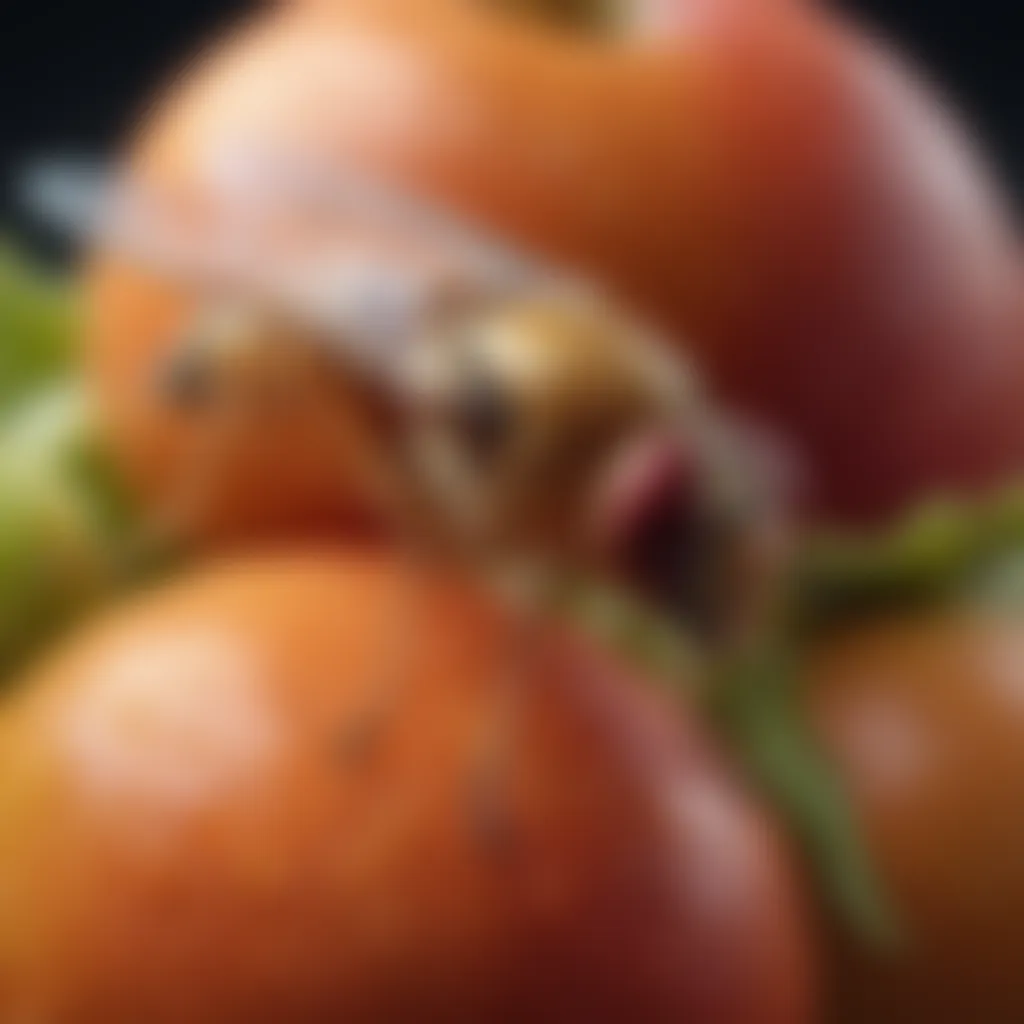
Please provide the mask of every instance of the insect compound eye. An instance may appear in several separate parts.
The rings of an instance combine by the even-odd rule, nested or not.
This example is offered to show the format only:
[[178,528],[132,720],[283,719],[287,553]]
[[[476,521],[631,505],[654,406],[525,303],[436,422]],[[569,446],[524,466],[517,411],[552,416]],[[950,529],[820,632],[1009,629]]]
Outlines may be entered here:
[[157,384],[160,393],[174,408],[187,412],[200,411],[209,407],[215,397],[216,385],[214,370],[205,354],[192,345],[178,352],[161,368]]
[[456,436],[465,450],[477,465],[486,466],[499,458],[511,439],[516,419],[515,410],[505,389],[492,373],[478,366],[468,365],[461,370],[452,397],[449,412],[450,422]]

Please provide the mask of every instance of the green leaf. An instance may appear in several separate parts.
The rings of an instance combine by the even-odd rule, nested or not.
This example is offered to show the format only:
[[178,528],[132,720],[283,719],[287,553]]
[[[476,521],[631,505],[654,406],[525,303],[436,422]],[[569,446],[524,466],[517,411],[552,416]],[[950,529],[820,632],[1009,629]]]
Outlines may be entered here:
[[803,716],[795,657],[780,643],[769,643],[726,664],[717,683],[707,691],[709,713],[726,743],[734,751],[768,801],[789,825],[818,881],[819,889],[837,920],[862,941],[879,950],[891,950],[900,938],[896,916],[875,874],[870,855],[853,817],[848,797],[829,760],[822,751]]
[[897,607],[958,600],[980,589],[977,581],[1005,579],[1001,565],[1024,550],[1024,487],[1017,481],[986,497],[969,500],[933,502],[912,511],[906,518],[884,530],[814,537],[805,543],[798,565],[795,582],[797,627],[809,633]]
[[92,417],[81,391],[72,385],[59,385],[20,405],[17,414],[10,415],[0,435],[0,673],[6,675],[28,651],[76,612],[106,592],[114,578],[113,545],[105,514],[107,500],[100,480],[93,481],[75,469],[87,450],[96,446]]
[[76,358],[78,318],[72,290],[66,283],[33,266],[9,245],[0,242],[0,416],[16,403],[29,398],[34,390],[63,376],[72,368]]

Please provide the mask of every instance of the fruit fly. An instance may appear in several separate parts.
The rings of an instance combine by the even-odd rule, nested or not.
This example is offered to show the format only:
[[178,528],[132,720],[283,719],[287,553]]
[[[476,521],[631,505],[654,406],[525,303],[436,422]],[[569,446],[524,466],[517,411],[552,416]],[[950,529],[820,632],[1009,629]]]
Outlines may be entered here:
[[[186,511],[216,479],[218,460],[231,452],[232,423],[294,400],[305,408],[344,401],[346,416],[357,410],[362,428],[338,458],[339,473],[358,465],[398,543],[417,555],[468,564],[515,598],[517,622],[533,622],[540,597],[567,574],[615,576],[708,640],[733,643],[763,615],[780,560],[780,509],[759,444],[708,402],[681,354],[596,288],[512,250],[443,210],[351,173],[337,173],[311,158],[236,147],[211,163],[208,192],[215,200],[196,217],[132,179],[108,180],[98,189],[53,173],[36,178],[45,204],[123,255],[195,292],[198,310],[152,386],[182,414],[214,417],[223,429],[210,432],[192,470]],[[378,731],[406,669],[390,663],[373,708],[352,732],[362,740]],[[414,586],[394,628],[406,637],[415,633]],[[517,664],[530,641],[517,640],[508,663]]]

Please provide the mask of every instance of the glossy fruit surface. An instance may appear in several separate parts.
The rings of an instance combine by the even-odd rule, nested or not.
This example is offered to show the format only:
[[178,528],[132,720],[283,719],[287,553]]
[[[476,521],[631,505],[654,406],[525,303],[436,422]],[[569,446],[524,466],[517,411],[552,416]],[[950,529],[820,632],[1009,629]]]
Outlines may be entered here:
[[[3,714],[0,737],[0,1018],[74,1024],[324,1021],[686,1021],[713,1024],[786,1024],[812,1021],[810,951],[792,878],[770,827],[750,806],[690,720],[677,724],[624,674],[579,642],[548,635],[532,646],[508,703],[508,634],[496,609],[465,585],[443,577],[422,578],[420,615],[402,629],[396,616],[407,582],[391,559],[323,552],[258,556],[211,568],[114,613],[49,662]],[[373,682],[400,664],[409,673],[377,742],[357,751],[340,742],[372,707]],[[474,792],[495,814],[481,819]]]
[[[261,17],[200,61],[147,125],[134,162],[141,174],[193,194],[211,155],[233,139],[319,154],[332,167],[351,166],[461,211],[500,235],[593,276],[694,350],[721,394],[788,433],[805,452],[813,501],[820,513],[846,518],[879,517],[931,490],[976,486],[1024,459],[1024,368],[1017,256],[1000,201],[953,118],[890,55],[815,4],[664,3],[661,17],[603,37],[549,27],[455,0],[299,4]],[[170,337],[166,328],[180,304],[162,304],[152,285],[114,271],[101,276],[93,355],[116,437],[140,480],[154,488],[181,459],[181,429],[137,389]],[[312,471],[286,491],[269,496],[259,483],[226,502],[241,520],[276,502],[276,520],[352,502],[359,489],[349,476],[327,480]]]
[[1019,811],[1024,788],[1024,641],[1018,617],[952,611],[868,626],[824,649],[811,688],[822,736],[845,776],[870,847],[904,932],[901,945],[886,957],[846,947],[841,955],[836,1001],[841,1021],[880,1023],[980,1021],[1007,1024],[1024,1019],[1024,818]]

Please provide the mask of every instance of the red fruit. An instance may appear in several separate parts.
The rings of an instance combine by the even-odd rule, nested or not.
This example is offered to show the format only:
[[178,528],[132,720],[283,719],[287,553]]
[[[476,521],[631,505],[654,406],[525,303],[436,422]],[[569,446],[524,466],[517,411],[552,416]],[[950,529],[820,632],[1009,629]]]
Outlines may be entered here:
[[860,628],[822,649],[809,688],[821,735],[843,773],[877,867],[900,924],[903,942],[888,955],[844,945],[838,964],[837,1020],[877,1024],[958,1024],[965,1021],[1012,1024],[1024,1019],[1024,819],[1019,811],[1024,787],[1024,642],[1018,617],[960,611],[905,617]]
[[[501,718],[509,650],[503,616],[479,592],[449,577],[424,577],[416,622],[396,618],[406,580],[393,560],[320,551],[228,563],[147,596],[96,625],[36,674],[0,721],[0,1018],[65,1024],[449,1021],[809,1024],[813,1016],[809,946],[792,877],[775,834],[749,804],[687,714],[675,724],[628,675],[582,644],[547,632],[530,646],[508,720]],[[378,743],[346,759],[339,738],[366,713],[380,672],[404,664],[409,676]],[[481,777],[480,741],[503,723],[511,728],[507,762],[497,761],[498,833],[477,831],[467,798]]]
[[[146,127],[135,168],[185,191],[195,189],[205,154],[232,138],[315,151],[337,167],[352,165],[453,207],[515,241],[587,272],[666,327],[697,355],[722,395],[782,429],[804,452],[818,513],[850,520],[883,516],[933,490],[977,488],[1017,468],[1024,456],[1024,355],[1017,251],[995,192],[956,124],[891,55],[815,4],[683,3],[662,5],[669,16],[646,20],[647,5],[638,2],[636,30],[605,36],[554,29],[463,0],[309,3],[261,16],[202,63]],[[153,487],[180,458],[180,427],[137,396],[139,371],[152,365],[167,340],[149,285],[117,272],[104,276],[92,354],[120,448],[137,475]],[[324,509],[354,501],[359,483],[314,475],[292,486],[288,500],[254,486],[238,519],[258,515],[261,503]],[[225,481],[226,504],[244,504]]]

